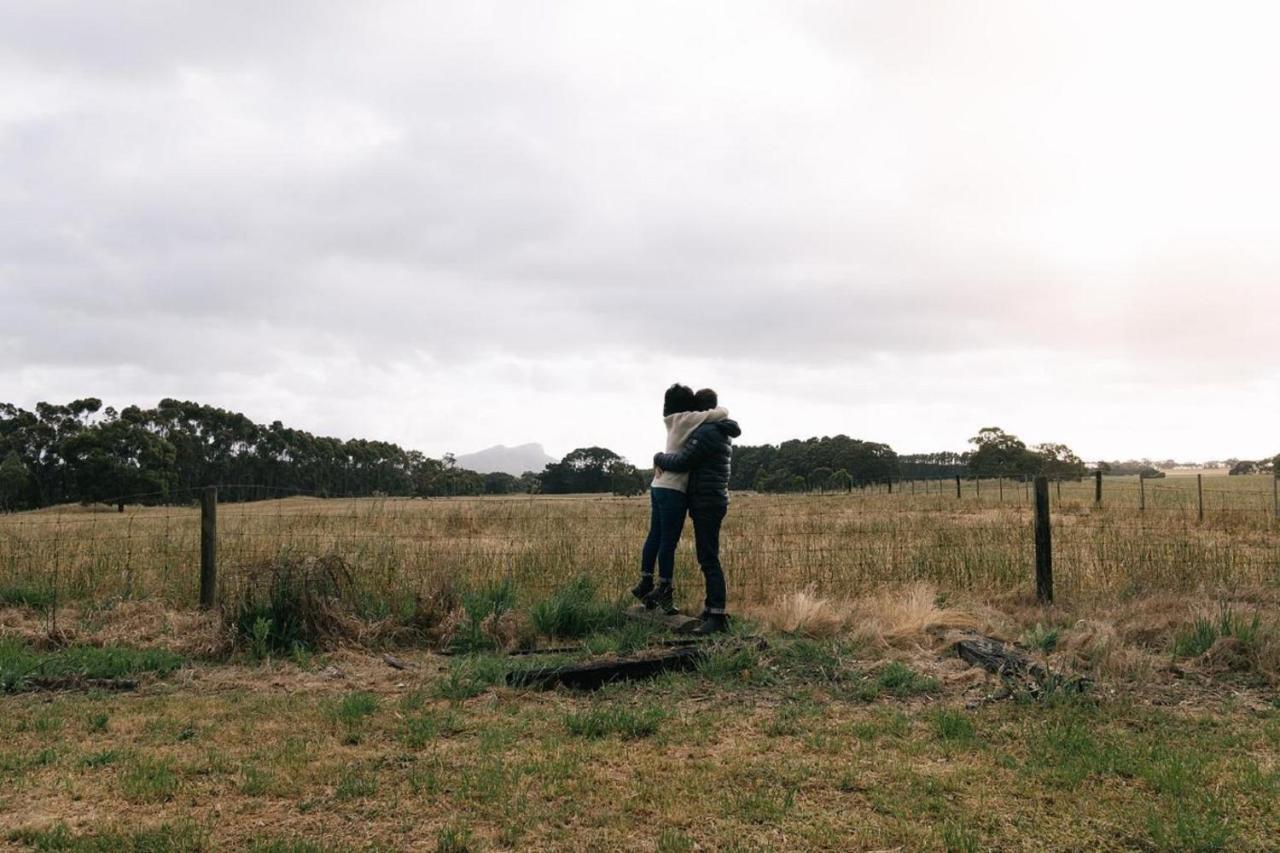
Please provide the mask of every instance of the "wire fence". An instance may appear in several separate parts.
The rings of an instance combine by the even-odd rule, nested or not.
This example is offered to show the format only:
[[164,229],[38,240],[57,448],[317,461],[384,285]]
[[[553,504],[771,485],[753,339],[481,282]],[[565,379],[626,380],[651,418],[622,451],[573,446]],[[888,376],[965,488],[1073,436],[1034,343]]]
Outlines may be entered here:
[[[282,558],[335,555],[349,565],[366,595],[394,605],[447,580],[466,586],[509,578],[522,596],[541,597],[579,573],[593,576],[605,590],[623,590],[634,578],[649,520],[648,497],[580,496],[504,496],[469,498],[327,498],[278,489],[272,499],[248,500],[273,493],[261,486],[220,485],[227,498],[217,509],[217,564],[222,588]],[[1030,486],[1019,481],[961,481],[945,481],[907,482],[839,493],[785,495],[735,494],[723,530],[721,555],[734,599],[761,600],[812,585],[825,594],[854,596],[887,584],[926,580],[944,591],[1030,592],[1034,576],[1033,504]],[[1138,482],[1135,478],[1107,478],[1098,503],[1093,480],[1050,485],[1055,581],[1058,598],[1120,597],[1149,592],[1280,584],[1280,526],[1270,477],[1223,484]],[[0,604],[37,597],[88,607],[122,599],[155,598],[175,606],[195,605],[201,579],[201,512],[193,491],[188,505],[66,507],[0,516]],[[689,529],[677,560],[677,587],[694,606],[701,586]]]

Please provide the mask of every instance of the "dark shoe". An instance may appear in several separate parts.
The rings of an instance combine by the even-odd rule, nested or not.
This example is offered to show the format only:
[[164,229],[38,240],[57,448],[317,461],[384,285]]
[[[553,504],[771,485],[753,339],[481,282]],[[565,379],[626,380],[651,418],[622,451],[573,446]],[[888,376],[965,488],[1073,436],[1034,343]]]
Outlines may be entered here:
[[678,609],[674,603],[674,595],[673,586],[666,582],[661,582],[644,596],[642,600],[646,609],[661,609],[665,614],[670,615],[678,613]]
[[701,618],[701,622],[690,633],[697,635],[709,635],[727,632],[729,628],[728,618],[726,614],[716,614],[704,613]]
[[654,588],[653,575],[642,575],[641,581],[631,590],[631,594],[636,598],[643,602],[645,598]]

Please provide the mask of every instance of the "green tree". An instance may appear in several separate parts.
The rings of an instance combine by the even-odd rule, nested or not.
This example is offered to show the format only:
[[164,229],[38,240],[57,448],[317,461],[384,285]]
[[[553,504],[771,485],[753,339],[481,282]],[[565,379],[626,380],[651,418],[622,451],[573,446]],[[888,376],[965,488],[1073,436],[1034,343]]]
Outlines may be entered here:
[[549,463],[540,476],[541,492],[553,494],[610,492],[612,488],[612,475],[616,468],[631,467],[622,457],[607,448],[596,447],[574,449],[558,463]]
[[1023,441],[997,427],[984,427],[976,435],[968,440],[975,448],[969,457],[968,466],[970,475],[977,478],[992,477],[1008,477],[1024,473],[1035,466],[1029,458],[1029,452]]
[[16,450],[10,450],[0,464],[0,511],[10,511],[26,507],[32,477]]

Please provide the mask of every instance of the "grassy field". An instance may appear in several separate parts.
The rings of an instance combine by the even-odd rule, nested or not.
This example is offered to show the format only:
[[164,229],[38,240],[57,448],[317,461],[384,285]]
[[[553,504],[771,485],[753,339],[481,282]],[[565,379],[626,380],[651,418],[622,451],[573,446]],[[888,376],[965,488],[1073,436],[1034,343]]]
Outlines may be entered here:
[[[1140,512],[1137,480],[1107,479],[1101,508],[1088,482],[1052,488],[1058,600],[1049,608],[1033,602],[1030,512],[1023,484],[929,484],[837,495],[736,496],[724,537],[736,633],[714,645],[698,670],[587,694],[506,687],[507,671],[558,661],[635,653],[663,637],[618,615],[648,517],[643,500],[601,497],[322,501],[302,498],[219,507],[222,608],[195,611],[199,512],[193,508],[64,508],[0,517],[0,848],[19,850],[618,850],[1269,850],[1280,836],[1280,538],[1267,478],[1206,478],[1201,522],[1193,476],[1146,483],[1146,509]],[[1038,690],[964,665],[951,645],[968,631],[1014,642],[1053,673]],[[685,605],[696,606],[696,569],[684,544],[677,567]],[[555,655],[506,656],[506,648],[566,647]],[[1077,676],[1092,682],[1082,695],[1062,686]],[[327,594],[310,600],[298,590],[319,584]],[[406,668],[392,668],[381,657],[388,648]]]
[[[219,552],[226,589],[236,589],[237,575],[285,554],[338,554],[357,570],[363,593],[392,607],[449,577],[475,583],[509,576],[522,595],[540,595],[587,571],[609,588],[622,589],[633,579],[648,519],[647,498],[523,496],[486,499],[287,499],[244,504],[224,503],[219,510]],[[1022,483],[966,482],[958,499],[953,482],[935,482],[831,495],[738,495],[724,527],[724,555],[737,603],[760,601],[813,584],[822,594],[853,597],[895,582],[926,581],[951,592],[1008,593],[1026,588],[1033,562],[1029,489]],[[1280,560],[1280,522],[1274,514],[1271,477],[1212,477],[1204,488],[1205,518],[1200,522],[1193,476],[1146,482],[1146,511],[1140,511],[1137,478],[1107,478],[1101,508],[1093,504],[1093,482],[1066,482],[1052,489],[1057,590],[1065,597],[1109,601],[1133,595],[1271,583]],[[0,589],[21,589],[70,603],[135,599],[158,600],[180,607],[194,604],[198,586],[199,520],[195,507],[131,507],[121,515],[106,507],[71,507],[0,516]],[[681,545],[684,603],[698,605],[690,535]]]

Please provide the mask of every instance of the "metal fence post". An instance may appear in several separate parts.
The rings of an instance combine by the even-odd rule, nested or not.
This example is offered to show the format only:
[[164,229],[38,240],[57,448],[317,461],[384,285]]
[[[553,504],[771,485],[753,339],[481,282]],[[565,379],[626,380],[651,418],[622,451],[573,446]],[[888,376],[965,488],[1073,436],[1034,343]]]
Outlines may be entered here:
[[1047,476],[1037,476],[1035,480],[1035,548],[1036,570],[1036,595],[1039,602],[1047,604],[1053,602],[1052,553],[1048,483]]
[[216,585],[217,569],[216,564],[217,542],[216,525],[217,507],[217,486],[207,486],[201,495],[201,553],[200,596],[199,601],[201,609],[208,609],[214,607],[216,596]]

